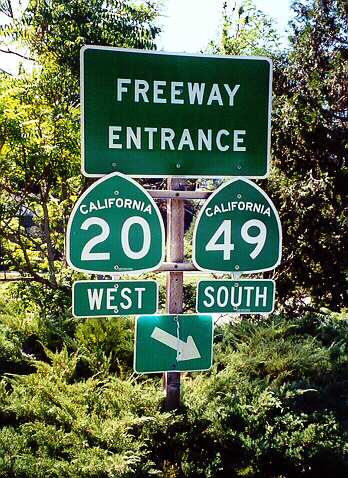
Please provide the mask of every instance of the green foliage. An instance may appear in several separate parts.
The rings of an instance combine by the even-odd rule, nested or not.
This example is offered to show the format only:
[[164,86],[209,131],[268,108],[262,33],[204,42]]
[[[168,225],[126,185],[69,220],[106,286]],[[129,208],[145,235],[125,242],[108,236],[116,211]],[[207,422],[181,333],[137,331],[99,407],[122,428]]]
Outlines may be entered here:
[[33,56],[38,58],[41,63],[46,63],[48,58],[53,58],[58,65],[70,68],[77,76],[79,68],[79,56],[80,48],[85,45],[105,45],[122,47],[154,49],[154,39],[160,30],[153,24],[157,14],[157,7],[155,2],[134,3],[128,0],[110,0],[106,3],[101,0],[71,0],[67,3],[63,0],[31,0],[20,18],[12,23],[4,32],[15,38],[21,39],[28,48]]
[[[0,476],[37,478],[46,476],[95,477],[129,476],[202,477],[272,477],[325,476],[346,477],[348,469],[346,409],[348,402],[348,324],[346,311],[339,314],[324,311],[295,319],[276,317],[260,320],[255,319],[224,326],[216,330],[214,365],[212,371],[204,374],[188,374],[183,377],[183,405],[177,414],[163,413],[163,395],[159,379],[115,378],[110,372],[110,364],[129,353],[129,324],[124,319],[86,320],[77,325],[75,340],[79,347],[78,353],[63,348],[59,353],[46,349],[46,362],[34,360],[35,373],[5,378],[0,384]],[[8,340],[20,351],[16,338],[8,334]],[[84,369],[89,354],[88,373]],[[107,352],[113,359],[108,363]]]
[[115,318],[103,318],[87,319],[79,323],[76,329],[75,338],[75,345],[78,349],[81,356],[82,360],[88,367],[93,374],[100,373],[106,374],[111,373],[116,373],[122,376],[131,372],[133,368],[133,352],[134,320],[120,317]]
[[[64,239],[63,232],[67,222],[68,213],[81,186],[81,180],[71,178],[78,173],[78,142],[79,122],[78,109],[64,102],[64,86],[59,87],[53,77],[56,72],[46,69],[43,73],[34,72],[31,77],[24,76],[19,78],[6,80],[2,83],[0,100],[0,130],[3,140],[0,156],[1,187],[0,192],[0,231],[2,247],[2,253],[13,268],[50,287],[57,288],[57,274],[61,266],[57,261],[62,261],[64,252]],[[33,224],[26,225],[21,219],[30,213]],[[60,80],[62,86],[67,75],[61,75]],[[38,89],[42,94],[37,94]]]
[[279,211],[283,232],[283,249],[282,262],[275,276],[282,309],[301,314],[310,299],[313,306],[325,306],[337,310],[347,305],[347,264],[345,252],[347,225],[344,209],[345,205],[347,177],[347,141],[346,134],[347,122],[346,107],[347,103],[346,76],[347,44],[347,3],[340,0],[305,0],[291,2],[295,13],[291,22],[290,48],[286,51],[281,51],[270,19],[257,10],[251,1],[233,2],[232,8],[225,1],[223,15],[223,29],[220,43],[212,44],[212,51],[225,54],[264,55],[272,58],[274,67],[272,113],[272,157],[273,167],[269,179],[260,186],[269,193]]
[[32,314],[26,312],[18,301],[11,299],[11,294],[8,286],[4,284],[0,284],[0,376],[6,373],[28,373],[34,370],[29,361],[30,355],[30,351],[27,350],[27,344],[31,337],[35,337],[37,332],[37,323]]
[[283,269],[278,282],[283,300],[290,299],[290,305],[298,308],[305,292],[318,304],[338,309],[347,303],[346,276],[347,263],[344,254],[347,230],[347,223],[344,212],[347,178],[346,106],[347,102],[346,82],[347,34],[347,3],[334,0],[326,1],[312,0],[303,2],[293,2],[295,14],[292,24],[293,33],[290,39],[291,47],[287,58],[276,64],[274,87],[275,97],[273,119],[273,157],[276,167],[268,186],[280,209],[284,235],[284,250]]
[[[74,382],[74,375],[78,359],[76,355],[69,356],[66,350],[50,355],[52,365],[41,362],[36,362],[37,372],[31,375],[7,379],[0,389],[1,410],[0,421],[2,425],[0,433],[0,476],[53,477],[114,477],[149,476],[153,467],[143,443],[140,438],[152,420],[163,421],[157,410],[161,400],[161,394],[157,392],[153,385],[147,384],[140,386],[130,381],[122,381],[110,378],[105,380],[91,378],[83,382]],[[6,391],[7,385],[11,385],[11,392]]]
[[239,0],[241,1],[224,2],[222,16],[222,31],[219,44],[213,41],[209,43],[208,52],[231,55],[274,56],[279,49],[279,37],[274,26],[274,20],[257,9],[253,0]]
[[88,2],[77,0],[68,2],[57,0],[52,1],[30,0],[18,15],[13,15],[10,2],[3,2],[1,10],[8,18],[8,22],[0,28],[0,36],[7,45],[12,42],[26,47],[37,66],[31,74],[25,74],[22,70],[16,78],[1,75],[0,104],[0,240],[2,262],[52,289],[62,289],[59,277],[64,261],[64,235],[69,214],[74,203],[89,182],[79,179],[79,54],[81,46],[90,44],[154,49],[154,39],[159,30],[154,24],[157,14],[157,7],[154,2],[136,3],[125,1],[114,1],[106,3],[99,0]]
[[[231,476],[266,477],[330,476],[345,477],[348,470],[348,457],[346,445],[348,436],[348,429],[345,412],[348,400],[348,379],[347,368],[348,360],[346,336],[348,329],[348,321],[325,315],[290,321],[278,318],[272,321],[249,323],[245,321],[233,326],[226,326],[220,330],[219,337],[223,334],[223,340],[216,346],[214,370],[208,374],[185,380],[184,397],[185,406],[176,422],[157,434],[154,455],[180,468],[184,476],[210,477]],[[332,352],[337,338],[337,333],[346,346],[337,354]],[[325,321],[325,337],[317,333],[323,320]],[[326,340],[330,333],[335,340]]]

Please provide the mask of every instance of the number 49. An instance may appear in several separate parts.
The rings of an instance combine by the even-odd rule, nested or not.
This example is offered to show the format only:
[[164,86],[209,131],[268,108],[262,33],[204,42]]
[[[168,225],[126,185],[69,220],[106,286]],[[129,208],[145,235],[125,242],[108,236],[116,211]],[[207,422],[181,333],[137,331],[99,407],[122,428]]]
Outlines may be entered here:
[[[232,220],[224,220],[213,235],[205,247],[206,251],[223,251],[223,260],[231,260],[231,253],[234,249],[234,245],[232,241]],[[254,260],[261,252],[265,243],[267,235],[267,229],[264,223],[259,220],[253,219],[244,223],[241,229],[241,236],[244,241],[249,244],[254,244],[256,245],[252,252],[248,255]],[[248,230],[252,227],[256,227],[259,231],[257,235],[251,237]],[[223,240],[221,243],[217,243],[222,235]]]

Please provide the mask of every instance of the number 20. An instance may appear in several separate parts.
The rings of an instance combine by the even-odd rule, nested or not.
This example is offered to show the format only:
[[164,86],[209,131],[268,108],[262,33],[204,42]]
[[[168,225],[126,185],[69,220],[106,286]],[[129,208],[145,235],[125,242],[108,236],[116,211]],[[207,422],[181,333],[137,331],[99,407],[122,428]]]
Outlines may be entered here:
[[[144,258],[149,251],[151,243],[151,236],[149,224],[144,218],[136,216],[127,218],[124,222],[121,231],[121,245],[124,252],[128,257],[135,260]],[[110,234],[110,226],[104,219],[96,217],[90,217],[81,224],[81,230],[88,230],[90,226],[95,225],[99,226],[101,229],[101,233],[90,239],[85,245],[81,254],[81,260],[88,261],[110,260],[110,252],[92,252],[92,249],[98,244],[106,241]],[[133,251],[130,247],[129,241],[130,229],[135,224],[140,225],[143,231],[143,243],[142,248],[138,251]]]

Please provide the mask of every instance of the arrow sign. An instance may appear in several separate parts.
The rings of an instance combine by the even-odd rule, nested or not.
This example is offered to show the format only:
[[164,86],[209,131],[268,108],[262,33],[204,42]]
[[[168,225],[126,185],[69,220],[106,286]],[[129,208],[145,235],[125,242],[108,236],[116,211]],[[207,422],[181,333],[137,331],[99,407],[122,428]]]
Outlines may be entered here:
[[188,336],[186,342],[176,337],[157,327],[155,327],[150,337],[158,341],[167,346],[177,351],[177,361],[191,360],[193,359],[202,358],[195,343],[192,336]]
[[213,327],[213,320],[211,315],[143,315],[136,318],[135,337],[134,370],[138,373],[153,373],[169,371],[194,371],[207,370],[211,367],[212,361]]

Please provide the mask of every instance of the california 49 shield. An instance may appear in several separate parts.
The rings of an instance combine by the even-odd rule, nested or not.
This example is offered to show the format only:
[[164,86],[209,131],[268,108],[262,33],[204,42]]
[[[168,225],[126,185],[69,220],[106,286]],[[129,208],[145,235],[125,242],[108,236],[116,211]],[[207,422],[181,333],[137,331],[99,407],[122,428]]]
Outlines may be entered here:
[[196,223],[193,241],[193,261],[198,269],[207,271],[224,272],[257,272],[266,271],[274,268],[279,264],[281,257],[281,227],[278,214],[270,198],[255,184],[250,180],[238,178],[230,181],[221,186],[209,199],[201,210]]

